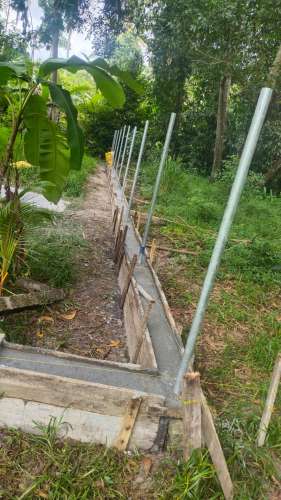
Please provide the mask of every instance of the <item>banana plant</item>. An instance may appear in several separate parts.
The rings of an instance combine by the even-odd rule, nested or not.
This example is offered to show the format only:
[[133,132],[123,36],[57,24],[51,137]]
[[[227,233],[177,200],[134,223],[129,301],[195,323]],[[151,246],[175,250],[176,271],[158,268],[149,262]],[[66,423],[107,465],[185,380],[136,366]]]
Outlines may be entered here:
[[[41,181],[40,189],[48,200],[57,203],[60,198],[70,169],[80,169],[84,151],[84,140],[83,133],[78,123],[77,112],[69,92],[61,86],[53,82],[49,78],[52,72],[62,69],[75,73],[80,70],[86,70],[93,78],[97,88],[114,107],[122,107],[125,101],[125,95],[120,82],[124,83],[140,94],[142,87],[133,79],[129,73],[119,70],[116,66],[110,66],[105,60],[98,58],[92,61],[73,56],[68,59],[56,58],[49,58],[40,65],[36,76],[30,75],[28,64],[8,62],[0,62],[0,97],[6,101],[10,110],[11,118],[11,133],[6,145],[0,156],[0,188],[5,187],[7,201],[19,195],[20,181],[20,170],[15,168],[14,153],[15,146],[19,138],[23,138],[23,160],[37,167]],[[54,106],[64,114],[66,125],[66,131],[61,124],[50,118],[49,109]]]

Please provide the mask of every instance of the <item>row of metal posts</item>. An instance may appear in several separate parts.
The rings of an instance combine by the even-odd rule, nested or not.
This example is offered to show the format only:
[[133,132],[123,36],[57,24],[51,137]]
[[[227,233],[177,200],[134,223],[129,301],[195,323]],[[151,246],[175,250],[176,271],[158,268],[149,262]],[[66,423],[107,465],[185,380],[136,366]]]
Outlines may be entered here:
[[[182,360],[177,376],[174,388],[175,394],[179,395],[181,391],[183,378],[188,370],[191,362],[197,338],[200,332],[214,284],[216,276],[230,231],[238,206],[261,131],[271,99],[273,90],[265,86],[261,91],[240,160],[239,164],[226,207],[205,278],[186,344]],[[153,193],[152,199],[140,247],[140,263],[144,263],[145,253],[149,231],[155,207],[163,171],[167,157],[175,120],[176,114],[172,113],[170,119]],[[127,136],[124,144],[126,125],[114,133],[112,148],[113,156],[113,167],[118,175],[118,168],[120,168],[118,177],[120,181],[130,130],[127,126]],[[141,165],[149,123],[146,121],[143,133],[127,209],[126,218],[129,218]],[[136,134],[136,126],[132,134],[130,148],[125,173],[123,180],[122,193],[124,195]]]

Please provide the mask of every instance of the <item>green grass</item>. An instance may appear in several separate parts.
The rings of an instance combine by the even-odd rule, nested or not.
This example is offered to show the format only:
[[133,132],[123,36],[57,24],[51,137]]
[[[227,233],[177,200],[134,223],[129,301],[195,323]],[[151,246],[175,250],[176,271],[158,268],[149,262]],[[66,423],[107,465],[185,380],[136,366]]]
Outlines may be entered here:
[[34,232],[29,242],[27,250],[27,257],[24,271],[34,279],[40,281],[50,284],[52,286],[66,288],[70,286],[75,282],[77,267],[77,258],[87,249],[87,243],[83,237],[82,229],[79,225],[65,220],[63,216],[57,216],[55,225],[46,225]]
[[89,156],[85,155],[83,161],[82,166],[80,170],[71,170],[68,177],[64,191],[64,195],[68,197],[79,197],[83,192],[84,187],[89,174],[94,172],[96,165],[96,159]]
[[59,438],[67,426],[67,422],[52,417],[48,425],[34,424],[40,435],[28,435],[16,430],[0,430],[0,497],[7,499],[28,499],[47,498],[52,500],[111,499],[141,499],[139,498],[170,500],[190,499],[197,500],[222,498],[212,465],[206,452],[194,453],[188,462],[183,462],[174,454],[166,457],[156,464],[152,472],[147,476],[142,473],[142,464],[148,459],[140,453],[125,454],[102,446],[77,443]]
[[[236,490],[236,498],[248,500],[270,497],[270,491],[280,480],[280,466],[273,467],[281,461],[281,392],[280,388],[265,447],[259,450],[255,444],[258,426],[262,412],[276,355],[281,351],[281,305],[280,296],[281,274],[281,197],[267,195],[259,185],[260,179],[251,174],[239,206],[218,274],[214,291],[211,297],[203,330],[196,349],[196,364],[201,374],[204,389],[217,417],[216,424],[220,431],[221,441],[226,454]],[[153,225],[150,235],[170,246],[189,249],[197,252],[196,256],[171,255],[160,267],[159,272],[163,286],[178,321],[182,324],[185,337],[187,336],[230,189],[230,172],[214,183],[170,159],[166,166],[156,206],[156,215],[176,221],[162,226]],[[158,164],[148,163],[144,165],[140,181],[138,196],[150,200],[157,171]],[[137,208],[143,211],[143,204]]]

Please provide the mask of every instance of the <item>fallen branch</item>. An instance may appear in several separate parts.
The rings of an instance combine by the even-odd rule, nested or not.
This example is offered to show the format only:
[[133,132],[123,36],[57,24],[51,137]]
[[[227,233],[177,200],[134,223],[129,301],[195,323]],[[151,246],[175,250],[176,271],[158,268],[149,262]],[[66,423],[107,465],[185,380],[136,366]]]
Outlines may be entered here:
[[[157,250],[171,253],[177,253],[185,255],[198,255],[198,252],[185,249],[170,248],[168,247],[161,246],[157,246]],[[147,246],[148,248],[152,248],[150,247],[153,245],[149,244]]]

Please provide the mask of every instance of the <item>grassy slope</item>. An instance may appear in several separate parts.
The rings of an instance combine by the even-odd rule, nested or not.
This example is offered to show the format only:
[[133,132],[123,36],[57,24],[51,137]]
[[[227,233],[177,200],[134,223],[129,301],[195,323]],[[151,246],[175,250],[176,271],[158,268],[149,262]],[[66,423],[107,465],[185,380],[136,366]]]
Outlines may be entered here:
[[[272,464],[281,457],[281,427],[280,408],[281,398],[278,399],[266,446],[262,451],[255,448],[255,438],[274,362],[281,345],[280,285],[281,281],[281,239],[280,232],[281,198],[267,196],[250,182],[245,190],[223,259],[209,307],[204,327],[197,349],[197,366],[201,372],[203,385],[218,417],[217,422],[232,474],[236,482],[237,498],[245,499],[266,497],[270,488],[271,479],[278,481],[278,473]],[[176,317],[187,335],[229,191],[229,182],[217,182],[212,184],[205,178],[183,171],[178,164],[169,161],[164,175],[157,206],[156,213],[168,219],[176,219],[179,224],[169,224],[160,227],[154,226],[151,234],[167,246],[187,248],[197,252],[196,256],[174,255],[159,264],[159,273],[167,295]],[[145,198],[150,199],[156,171],[154,165],[146,165],[143,171],[140,193]]]

